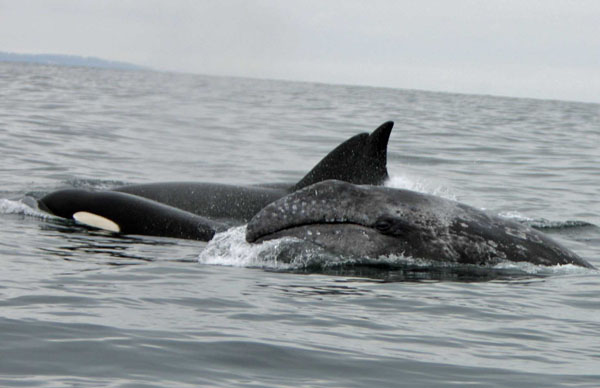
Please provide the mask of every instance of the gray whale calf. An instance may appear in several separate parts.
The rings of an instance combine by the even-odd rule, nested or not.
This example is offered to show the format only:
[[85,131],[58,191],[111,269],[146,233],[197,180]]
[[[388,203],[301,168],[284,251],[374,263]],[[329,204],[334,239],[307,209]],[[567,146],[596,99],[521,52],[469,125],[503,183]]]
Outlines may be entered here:
[[357,257],[378,257],[392,255],[401,255],[444,262],[464,264],[491,265],[504,261],[525,262],[546,266],[570,264],[591,268],[595,268],[577,255],[540,232],[524,225],[501,218],[463,204],[431,195],[411,191],[378,186],[363,186],[335,180],[328,180],[310,186],[288,195],[266,206],[248,223],[246,240],[251,243],[289,236],[311,242],[335,253]]

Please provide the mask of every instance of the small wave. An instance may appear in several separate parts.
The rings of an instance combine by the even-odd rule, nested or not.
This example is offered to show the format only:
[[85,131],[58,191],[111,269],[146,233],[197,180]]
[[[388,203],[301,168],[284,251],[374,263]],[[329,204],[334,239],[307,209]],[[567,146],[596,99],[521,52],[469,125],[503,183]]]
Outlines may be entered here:
[[596,225],[588,222],[575,220],[559,221],[551,221],[542,219],[540,220],[533,220],[528,222],[529,226],[537,229],[550,230],[557,230],[572,229],[581,228],[596,227]]
[[500,212],[498,216],[508,219],[523,223],[535,229],[550,230],[560,230],[578,228],[597,227],[593,224],[585,221],[574,220],[560,221],[553,221],[542,218],[536,219],[525,216],[518,212],[514,211]]
[[519,271],[525,274],[541,276],[562,275],[581,274],[590,273],[590,271],[597,272],[597,270],[570,264],[550,266],[537,265],[526,262],[512,262],[506,261],[495,265],[491,268],[498,270],[508,270]]
[[535,220],[522,214],[516,211],[506,211],[504,212],[500,212],[498,215],[503,218],[513,220],[519,222],[529,222]]
[[25,197],[21,200],[0,199],[0,214],[15,214],[24,215],[42,218],[53,218],[50,215],[39,210],[37,206],[37,202],[34,198],[30,197]]

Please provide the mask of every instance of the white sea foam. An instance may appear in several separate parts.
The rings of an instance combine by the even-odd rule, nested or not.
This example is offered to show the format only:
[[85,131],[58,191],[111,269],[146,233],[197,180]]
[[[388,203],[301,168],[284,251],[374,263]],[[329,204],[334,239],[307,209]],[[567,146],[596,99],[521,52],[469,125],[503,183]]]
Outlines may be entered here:
[[505,212],[500,212],[499,215],[500,217],[517,221],[527,222],[534,221],[534,219],[526,216],[517,211],[503,211]]
[[571,264],[559,265],[551,266],[537,265],[526,262],[515,262],[505,261],[494,266],[491,268],[498,270],[514,270],[523,272],[527,274],[544,276],[557,275],[583,274],[592,271],[598,272],[595,270]]
[[22,200],[18,200],[0,199],[0,214],[18,214],[36,217],[45,218],[51,218],[48,214],[42,212],[38,209],[34,199],[27,197]]
[[245,241],[246,226],[232,228],[220,233],[216,234],[199,256],[198,262],[206,264],[242,267],[254,267],[283,270],[303,268],[309,265],[315,260],[319,260],[319,254],[322,249],[293,238],[285,238],[267,241],[260,244],[251,244]]

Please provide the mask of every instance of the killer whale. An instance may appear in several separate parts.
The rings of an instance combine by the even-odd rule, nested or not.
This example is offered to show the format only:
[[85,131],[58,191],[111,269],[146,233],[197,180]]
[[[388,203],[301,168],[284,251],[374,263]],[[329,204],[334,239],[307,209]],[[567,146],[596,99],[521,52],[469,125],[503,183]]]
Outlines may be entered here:
[[304,188],[279,199],[264,208],[248,223],[246,237],[247,242],[256,243],[282,237],[295,237],[315,244],[337,254],[375,258],[392,255],[401,255],[436,261],[461,264],[490,265],[505,261],[524,262],[547,266],[571,264],[594,269],[591,264],[542,233],[524,225],[492,215],[461,203],[422,193],[380,186],[360,185],[334,180],[327,180]]
[[105,191],[90,191],[78,189],[69,189],[56,191],[38,199],[38,205],[41,210],[63,218],[72,219],[89,226],[120,233],[182,238],[209,241],[216,232],[229,226],[244,224],[266,205],[293,191],[322,180],[335,178],[363,184],[382,184],[388,177],[387,166],[387,145],[394,122],[389,121],[382,124],[370,134],[362,133],[354,136],[342,143],[329,153],[307,174],[296,184],[273,184],[246,186],[207,183],[179,182],[155,183],[124,186]]
[[90,191],[79,189],[68,189],[52,192],[38,202],[39,209],[60,217],[77,221],[81,224],[100,229],[122,234],[145,235],[209,241],[215,233],[227,229],[226,225],[192,213],[137,196],[125,193],[110,191]]
[[336,179],[358,184],[382,185],[388,178],[387,165],[387,146],[394,123],[389,121],[382,124],[370,134],[366,133],[357,134],[339,145],[322,159],[317,165],[295,184],[280,183],[245,186],[209,183],[177,182],[155,183],[123,186],[112,189],[114,191],[131,194],[152,200],[205,217],[222,221],[232,224],[244,224],[266,205],[285,195],[314,183],[329,179]]

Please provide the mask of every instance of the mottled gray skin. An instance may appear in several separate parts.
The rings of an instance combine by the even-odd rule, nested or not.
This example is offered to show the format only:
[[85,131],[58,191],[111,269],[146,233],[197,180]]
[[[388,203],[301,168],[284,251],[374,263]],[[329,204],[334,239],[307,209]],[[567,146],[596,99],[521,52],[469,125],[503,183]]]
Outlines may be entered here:
[[394,254],[439,261],[465,264],[492,265],[502,261],[529,262],[538,265],[572,264],[590,268],[594,267],[572,252],[542,233],[524,225],[501,218],[457,202],[413,191],[374,186],[361,186],[334,180],[328,180],[310,186],[281,198],[262,209],[248,224],[246,240],[254,243],[286,236],[295,237],[317,244],[332,252],[346,255],[377,258]]

